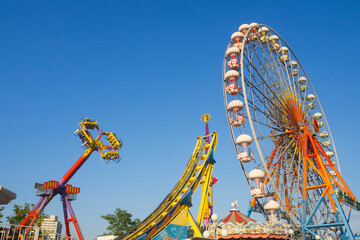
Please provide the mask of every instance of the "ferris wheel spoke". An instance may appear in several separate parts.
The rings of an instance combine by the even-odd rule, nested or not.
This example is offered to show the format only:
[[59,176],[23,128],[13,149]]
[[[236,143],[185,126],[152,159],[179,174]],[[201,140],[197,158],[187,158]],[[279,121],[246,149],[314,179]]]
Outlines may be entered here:
[[[259,134],[261,137],[263,135],[261,129],[260,131],[260,126],[256,124],[255,127],[256,127]],[[263,142],[261,142],[262,146],[262,150],[263,148],[266,152],[267,151],[266,148],[265,143]],[[260,118],[256,117],[256,112],[254,112],[254,114],[253,118],[258,120]]]
[[[257,58],[255,58],[255,59],[251,57],[251,54],[245,54],[246,59],[244,59],[248,62],[244,65],[250,72],[250,69],[259,69],[254,76],[253,74],[252,76],[255,80],[257,76],[260,76],[265,75],[262,77],[266,80],[268,76],[269,78],[272,82],[273,84],[273,79],[267,74],[264,75],[265,72],[266,74],[266,67],[265,69],[261,61],[254,61],[259,59]],[[255,50],[252,55],[254,55],[258,56]],[[260,79],[262,83],[267,82],[262,79]],[[247,49],[250,53],[252,51],[247,48]],[[256,66],[256,64],[259,64],[259,66]],[[263,72],[260,72],[261,71]]]
[[[273,96],[277,96],[277,95],[265,80],[261,74],[260,76],[260,74],[257,70],[255,66],[254,66],[252,62],[250,62],[248,58],[244,54],[245,59],[249,62],[252,68],[253,69],[254,69],[257,74],[257,75],[260,79],[264,85],[265,86],[266,86],[269,91],[270,91]],[[256,89],[260,92],[261,92],[264,97],[269,101],[269,98],[259,89]],[[270,101],[275,107],[277,107],[276,105],[271,102],[273,101]],[[279,101],[280,103],[280,100],[276,98],[273,98]],[[252,85],[253,87],[255,86],[253,85]]]
[[[275,66],[277,70],[272,72],[276,74],[275,75],[279,76],[280,80],[280,83],[284,85],[282,86],[287,86],[287,84],[286,84],[288,79],[286,74],[284,73],[283,68],[281,64],[278,60],[280,58],[277,51],[276,52],[276,59],[274,56],[272,52],[273,51],[269,51],[272,61],[271,60],[271,65]],[[270,64],[270,61],[267,54],[264,54],[264,55],[269,62]],[[269,45],[268,48],[269,50]]]
[[254,101],[248,100],[249,104],[250,102],[249,108],[250,106],[252,110],[260,113],[264,116],[269,117],[270,117],[272,116],[268,113],[270,112],[266,112],[258,108],[256,104],[254,103],[252,102]]
[[[295,162],[295,160],[296,156],[298,159],[298,155],[293,154],[292,159],[291,157],[290,164],[291,164],[290,168],[293,169],[293,179],[294,183],[297,183],[296,186],[300,186],[299,175],[298,170],[300,169],[298,160],[297,158]],[[291,193],[290,193],[292,196],[293,189],[296,189],[296,199],[298,199],[298,204],[299,202],[299,194],[301,190],[299,187],[293,188],[291,186]],[[299,166],[296,166],[297,165]]]
[[[278,76],[275,71],[274,72],[272,68],[269,69],[272,71],[272,74],[269,73],[267,69],[268,69],[268,66],[273,66],[274,63],[270,63],[270,62],[264,64],[261,60],[261,59],[257,53],[255,49],[254,50],[255,54],[259,63],[260,63],[261,68],[264,69],[264,74],[265,72],[267,77],[268,76],[272,83],[277,85],[276,83],[280,81],[278,80],[282,81],[282,80],[281,76]],[[262,52],[264,56],[268,56],[267,55],[261,45],[262,44],[259,44],[262,50]],[[278,81],[273,81],[275,80],[273,79],[272,76],[276,78],[275,79],[276,80]],[[280,90],[277,88],[275,88],[275,90]],[[280,91],[277,92],[280,93]],[[281,78],[278,78],[279,77]]]
[[[285,82],[284,80],[284,76],[282,76],[282,73],[278,65],[278,61],[275,61],[275,59],[273,55],[271,50],[269,50],[270,48],[267,42],[266,44],[268,51],[268,53],[267,52],[263,47],[264,46],[260,45],[261,49],[262,49],[265,62],[267,62],[266,66],[271,66],[271,70],[274,76],[277,76],[279,80],[278,82],[280,83],[279,85],[283,84]],[[270,55],[268,54],[269,53],[270,53]],[[276,69],[273,68],[275,67]],[[272,57],[269,57],[270,56]]]
[[[288,83],[288,87],[292,89],[293,89],[293,87],[291,83],[291,80],[289,72],[287,67],[286,66],[286,62],[288,61],[281,61],[281,63],[279,63],[279,66],[281,71],[284,75],[285,77],[286,75],[286,79],[285,83]],[[281,56],[279,56],[279,52],[277,50],[276,54],[279,60],[280,58],[281,60]],[[280,50],[283,47],[280,41]],[[291,59],[287,60],[290,61],[290,60]],[[282,56],[284,56],[283,54]]]
[[[281,131],[281,129],[275,127],[270,125],[263,122],[258,121],[255,119],[253,119],[251,120],[257,123],[267,127],[273,130],[277,131]],[[248,119],[248,117],[244,117],[247,119]]]
[[[281,148],[277,155],[277,160],[278,158],[280,162],[285,156],[285,155],[290,148],[293,144],[295,142],[291,141],[286,145],[281,147]],[[276,164],[276,163],[277,162],[273,163]]]
[[[263,100],[264,98],[268,102],[272,103],[273,106],[277,108],[277,107],[261,90],[250,81],[246,78],[244,78],[247,85],[251,91],[252,92],[257,96],[258,101],[260,101],[264,107],[268,110],[269,114],[271,111],[267,106],[270,104],[266,104]],[[252,102],[251,102],[253,106],[255,106],[257,110],[259,108]],[[261,97],[259,97],[256,93],[257,92],[259,93],[263,96]],[[274,115],[268,115],[271,117],[275,120],[277,120],[272,116]],[[256,92],[254,91],[251,89],[255,89],[256,91]],[[278,110],[280,111],[279,107]]]
[[[258,108],[257,106],[252,100],[248,99],[248,103],[250,103],[249,106],[250,108],[251,106],[252,110],[254,110],[260,113],[265,117],[268,118],[272,118],[274,120],[273,123],[276,123],[275,119],[271,113],[270,115],[270,110],[266,107],[265,106],[266,110],[264,111]],[[264,102],[259,98],[257,98],[257,101],[259,101],[263,103],[264,105]],[[251,91],[251,95],[252,93],[256,96],[259,96],[253,91]],[[255,121],[260,122],[258,119]],[[251,83],[247,82],[248,83],[251,85]],[[267,111],[269,112],[264,112]],[[268,126],[267,123],[266,125]],[[241,95],[242,97],[242,94]]]
[[[250,81],[244,77],[247,81],[247,84],[249,84],[253,87],[260,93],[264,96],[267,101],[280,112],[282,112],[282,111],[277,105],[278,103],[281,107],[282,105],[282,103],[279,98],[275,97],[276,95],[277,96],[274,92],[273,89],[270,88],[269,85],[264,79],[258,72],[254,66],[248,59],[246,56],[247,55],[244,55],[245,59],[250,62],[251,66],[252,64],[252,69],[254,69],[257,73],[260,78],[260,80],[265,84],[263,85],[268,87],[267,88],[270,92],[268,93],[271,93],[271,96],[274,96],[273,98],[273,99],[277,100],[277,104],[276,104],[268,98],[267,94],[266,94],[255,86],[255,85],[250,82],[252,81]],[[287,111],[286,107],[285,110],[286,111]],[[265,107],[265,104],[264,105]]]
[[287,133],[280,133],[278,134],[271,134],[266,136],[258,137],[257,136],[257,140],[262,140],[273,137],[278,137],[282,136],[286,134],[289,134]]

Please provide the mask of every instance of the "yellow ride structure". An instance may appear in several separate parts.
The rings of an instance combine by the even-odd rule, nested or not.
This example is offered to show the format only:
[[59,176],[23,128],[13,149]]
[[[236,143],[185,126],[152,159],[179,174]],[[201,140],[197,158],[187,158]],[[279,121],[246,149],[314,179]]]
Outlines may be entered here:
[[[136,227],[116,240],[122,240],[139,239],[143,240],[156,239],[163,239],[167,236],[173,238],[183,239],[181,238],[187,238],[188,223],[194,231],[194,237],[202,237],[200,229],[203,224],[203,219],[209,217],[210,211],[210,206],[212,206],[212,187],[213,183],[212,172],[215,161],[213,156],[218,140],[218,135],[215,130],[213,133],[198,138],[192,155],[180,179],[171,191],[153,212],[147,217]],[[192,204],[191,197],[201,183],[202,195],[196,222],[190,211]]]

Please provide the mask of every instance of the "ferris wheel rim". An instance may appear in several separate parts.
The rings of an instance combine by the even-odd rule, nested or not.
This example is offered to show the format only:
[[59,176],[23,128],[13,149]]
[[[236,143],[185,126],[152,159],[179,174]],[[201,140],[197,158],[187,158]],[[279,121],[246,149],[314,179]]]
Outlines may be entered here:
[[[230,120],[228,112],[226,109],[227,109],[227,104],[228,104],[226,95],[225,84],[226,86],[224,79],[223,80],[223,94],[225,106],[225,110],[227,118],[228,123],[229,123]],[[231,137],[233,141],[235,150],[237,155],[239,154],[239,151],[237,147],[236,148],[235,140],[234,131],[233,133],[232,126],[229,124],[228,124],[229,128]],[[246,180],[249,186],[250,189],[251,187],[251,183],[247,173],[243,164],[240,160],[239,162]],[[226,59],[226,55],[225,53],[223,64],[223,78],[225,74],[225,65]],[[230,41],[227,46],[227,50],[232,42]],[[264,211],[261,207],[261,210],[264,214]],[[266,217],[267,217],[265,214],[263,215]],[[255,200],[258,202],[258,199]]]
[[[230,120],[229,115],[227,110],[226,110],[228,102],[227,102],[225,86],[225,82],[223,79],[223,93],[225,106],[225,110],[227,118],[228,123],[229,123]],[[236,146],[235,142],[235,138],[234,133],[230,124],[228,124],[230,132],[234,145],[236,153],[237,154],[239,154],[239,151]],[[249,179],[245,170],[245,168],[242,162],[240,160],[239,162],[243,171],[245,177],[249,186],[251,186],[250,180]],[[225,53],[223,64],[223,77],[225,74],[225,69],[226,55]],[[226,48],[228,49],[231,43],[231,40]]]

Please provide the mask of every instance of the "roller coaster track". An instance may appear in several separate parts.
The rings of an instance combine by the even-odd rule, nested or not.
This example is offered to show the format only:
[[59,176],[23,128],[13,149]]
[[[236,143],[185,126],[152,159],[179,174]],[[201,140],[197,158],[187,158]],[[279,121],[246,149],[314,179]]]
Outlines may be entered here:
[[[218,139],[216,130],[212,134],[202,137],[198,137],[194,151],[180,179],[172,190],[152,213],[147,217],[137,226],[124,235],[116,239],[119,240],[130,240],[135,239],[148,240],[153,238],[160,232],[183,210],[188,210],[192,206],[191,201],[191,197],[199,185],[204,179],[206,175],[208,180],[204,180],[209,186],[210,177],[212,173],[212,169],[215,162],[213,158],[213,153],[216,147]],[[194,224],[194,220],[190,214],[190,220]],[[210,139],[209,143],[205,140]],[[206,194],[203,194],[203,199]]]

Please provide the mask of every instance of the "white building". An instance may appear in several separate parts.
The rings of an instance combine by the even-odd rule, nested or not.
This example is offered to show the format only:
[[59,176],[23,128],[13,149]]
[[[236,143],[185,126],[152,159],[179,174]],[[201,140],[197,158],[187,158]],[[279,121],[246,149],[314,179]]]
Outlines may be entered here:
[[61,233],[62,229],[62,224],[58,221],[58,217],[55,215],[51,215],[47,218],[44,218],[43,222],[41,224],[41,229],[49,238],[50,239],[55,240],[59,240],[60,238]]
[[117,238],[118,237],[120,236],[118,235],[99,235],[98,237],[97,235],[97,240],[113,240]]

